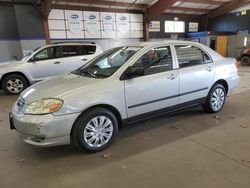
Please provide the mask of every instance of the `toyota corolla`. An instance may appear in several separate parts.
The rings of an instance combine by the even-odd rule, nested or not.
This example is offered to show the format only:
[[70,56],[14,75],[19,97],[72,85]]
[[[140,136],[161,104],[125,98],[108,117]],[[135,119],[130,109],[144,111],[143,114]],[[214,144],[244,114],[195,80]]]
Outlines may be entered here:
[[234,91],[239,83],[237,64],[235,59],[223,57],[209,48],[198,43],[183,41],[164,41],[158,42],[141,43],[114,48],[101,54],[82,67],[72,72],[36,84],[23,91],[14,105],[10,114],[10,126],[17,131],[25,142],[38,146],[52,146],[68,144],[72,144],[81,149],[93,152],[100,151],[110,146],[115,137],[117,132],[122,125],[161,114],[182,110],[186,108],[201,105],[207,113],[219,112],[223,108],[227,95]]

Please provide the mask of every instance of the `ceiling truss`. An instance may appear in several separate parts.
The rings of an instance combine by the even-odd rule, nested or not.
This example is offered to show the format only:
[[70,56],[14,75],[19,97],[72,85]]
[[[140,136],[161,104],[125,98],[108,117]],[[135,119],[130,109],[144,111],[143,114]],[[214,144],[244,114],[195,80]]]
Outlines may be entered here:
[[246,4],[250,3],[250,0],[178,0],[151,0],[153,1],[145,0],[106,0],[1,0],[0,4],[31,4],[37,8],[40,4],[42,8],[43,15],[45,19],[48,18],[49,13],[51,9],[63,9],[86,10],[98,11],[124,12],[128,12],[143,13],[146,17],[148,22],[152,20],[156,17],[160,15],[165,13],[174,14],[183,14],[202,15],[206,15],[207,19],[212,19],[221,15],[229,12],[237,8]]

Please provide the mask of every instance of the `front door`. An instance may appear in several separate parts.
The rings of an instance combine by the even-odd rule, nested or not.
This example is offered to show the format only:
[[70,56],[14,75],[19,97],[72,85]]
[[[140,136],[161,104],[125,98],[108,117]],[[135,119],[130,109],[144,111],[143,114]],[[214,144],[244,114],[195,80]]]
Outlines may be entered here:
[[38,81],[54,76],[55,76],[62,73],[61,59],[58,55],[57,57],[57,47],[50,47],[43,49],[35,54],[32,59],[32,62],[31,60],[28,62],[27,71],[33,79],[33,80]]
[[136,77],[125,80],[125,92],[127,109],[128,117],[132,117],[138,115],[173,106],[178,104],[179,86],[179,79],[178,70],[174,70],[174,69],[170,46],[161,47],[149,50],[130,67],[133,69],[141,69],[145,73],[141,76]]

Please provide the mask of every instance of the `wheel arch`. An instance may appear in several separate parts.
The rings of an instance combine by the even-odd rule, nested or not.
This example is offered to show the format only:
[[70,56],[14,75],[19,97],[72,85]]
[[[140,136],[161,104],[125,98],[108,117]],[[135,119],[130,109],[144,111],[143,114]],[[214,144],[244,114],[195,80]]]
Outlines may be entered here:
[[221,80],[218,80],[213,84],[211,88],[215,85],[218,84],[219,84],[223,85],[226,91],[227,94],[229,87],[227,81],[223,79],[219,79]]
[[94,108],[104,108],[111,111],[115,116],[117,119],[118,123],[118,127],[119,129],[122,128],[122,118],[120,113],[114,106],[106,104],[96,104],[98,105],[94,105],[90,107],[89,107],[80,113],[80,114],[76,119],[74,122],[73,127],[72,125],[70,136],[72,136],[73,130],[75,126],[75,122],[77,122],[77,121],[80,117],[82,115],[88,111]]
[[30,81],[27,76],[23,73],[19,71],[12,71],[14,72],[9,72],[4,74],[1,78],[0,83],[0,88],[2,85],[2,83],[4,79],[8,76],[13,74],[17,74],[23,76],[27,82],[29,86],[30,84],[31,86]]

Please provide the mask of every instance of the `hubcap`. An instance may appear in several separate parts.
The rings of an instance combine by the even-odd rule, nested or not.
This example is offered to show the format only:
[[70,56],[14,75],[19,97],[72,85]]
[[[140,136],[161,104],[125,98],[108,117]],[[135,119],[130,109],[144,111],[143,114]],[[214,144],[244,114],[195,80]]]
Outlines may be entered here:
[[105,145],[111,138],[113,133],[113,124],[111,120],[108,117],[104,116],[96,116],[89,121],[85,127],[83,134],[84,140],[90,147],[101,147]]
[[225,98],[225,94],[223,89],[222,88],[219,88],[215,89],[215,90],[212,95],[211,101],[211,105],[214,111],[219,111],[222,107],[224,103]]
[[9,80],[8,80],[7,84],[7,88],[10,92],[15,93],[19,93],[21,90],[22,92],[22,90],[24,86],[22,81],[16,78],[13,79]]

